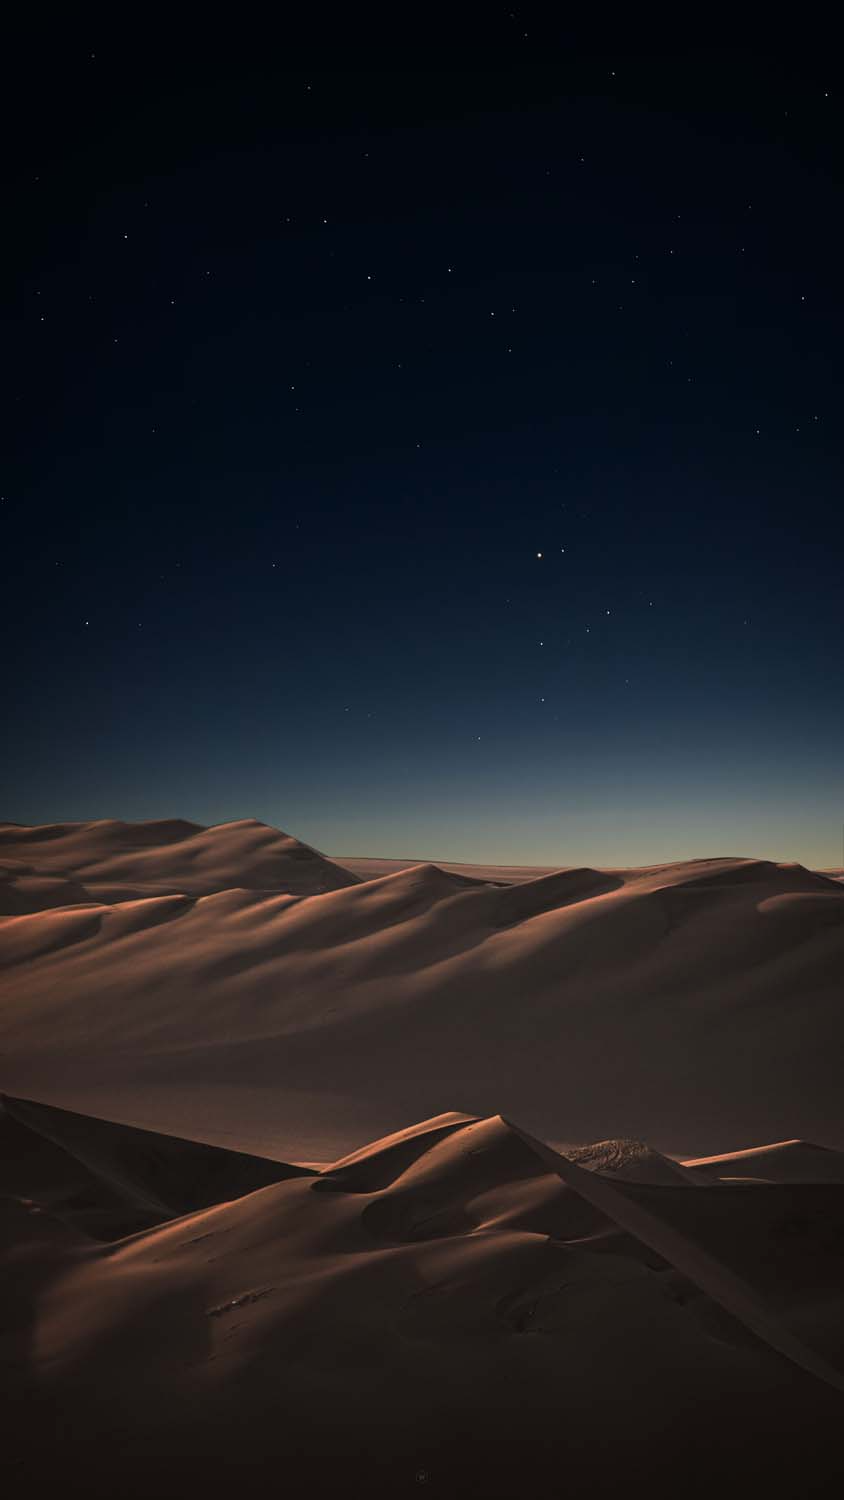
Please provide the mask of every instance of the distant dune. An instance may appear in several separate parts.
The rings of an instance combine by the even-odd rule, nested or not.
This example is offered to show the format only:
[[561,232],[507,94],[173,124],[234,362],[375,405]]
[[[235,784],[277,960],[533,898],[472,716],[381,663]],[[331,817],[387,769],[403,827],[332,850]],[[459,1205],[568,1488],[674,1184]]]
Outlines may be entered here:
[[[436,860],[438,867],[448,872],[499,885],[520,883],[554,873],[558,866],[522,866],[463,864]],[[398,859],[363,857],[332,856],[334,863],[363,879],[372,879],[430,862],[417,859]]]
[[15,1093],[244,1151],[298,1161],[326,1161],[404,1125],[458,1107],[483,1115],[503,1111],[547,1142],[643,1138],[666,1157],[689,1158],[800,1137],[844,1148],[839,1062],[844,1034],[844,890],[837,879],[790,864],[726,858],[627,870],[564,869],[526,876],[484,868],[419,865],[365,879],[276,830],[248,820],[207,829],[179,822],[133,825],[109,822],[30,829],[3,824],[0,836],[8,915],[0,924],[0,1085]]
[[[837,1493],[844,1475],[839,1429],[844,1373],[844,1321],[840,1248],[844,1232],[844,1156],[829,1151],[824,1180],[817,1180],[812,1147],[778,1156],[774,1180],[735,1185],[712,1175],[712,1164],[677,1168],[640,1143],[617,1141],[584,1150],[578,1164],[504,1120],[451,1113],[411,1126],[317,1172],[153,1136],[17,1099],[7,1099],[0,1118],[0,1398],[15,1417],[4,1438],[4,1460],[17,1494],[51,1495],[59,1482],[94,1499],[156,1495],[263,1496],[271,1489],[320,1497],[362,1493],[379,1500],[423,1492],[450,1497],[593,1496],[606,1500],[632,1487],[653,1497],[756,1494],[773,1499]],[[145,1224],[127,1233],[126,1215]]]
[[121,902],[159,894],[207,895],[232,887],[309,895],[355,884],[358,877],[327,860],[302,842],[251,819],[206,828],[180,819],[133,824],[112,820],[31,827],[0,823],[0,915],[14,915],[81,902]]

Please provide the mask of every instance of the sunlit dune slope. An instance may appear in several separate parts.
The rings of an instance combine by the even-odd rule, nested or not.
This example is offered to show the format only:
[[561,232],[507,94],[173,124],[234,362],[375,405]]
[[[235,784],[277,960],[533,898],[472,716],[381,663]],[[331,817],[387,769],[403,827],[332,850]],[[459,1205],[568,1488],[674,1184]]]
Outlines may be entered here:
[[[0,921],[0,1085],[141,1125],[295,1160],[325,1160],[461,1100],[481,1115],[500,1107],[549,1141],[644,1137],[675,1158],[740,1148],[761,1139],[806,1138],[844,1146],[838,1063],[844,1036],[844,892],[838,882],[798,866],[727,858],[630,871],[564,870],[501,888],[429,864],[317,894],[235,888],[200,896],[188,891],[133,901],[81,903]],[[226,825],[249,842],[257,825]]]
[[299,841],[251,818],[207,828],[180,819],[132,824],[114,820],[29,827],[0,823],[0,915],[13,915],[84,901],[116,902],[153,894],[205,895],[232,887],[309,894],[351,885],[358,879]]

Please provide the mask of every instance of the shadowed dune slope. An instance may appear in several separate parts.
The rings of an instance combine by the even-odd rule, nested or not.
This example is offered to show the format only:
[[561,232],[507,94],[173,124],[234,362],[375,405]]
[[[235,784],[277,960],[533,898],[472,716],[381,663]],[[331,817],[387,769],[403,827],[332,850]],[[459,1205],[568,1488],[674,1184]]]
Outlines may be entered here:
[[[562,870],[518,885],[497,886],[428,864],[316,894],[237,887],[200,895],[190,889],[132,900],[82,903],[0,920],[0,1085],[13,1095],[35,1094],[59,1105],[285,1160],[326,1161],[461,1100],[480,1115],[502,1108],[546,1140],[647,1139],[665,1155],[688,1158],[781,1138],[818,1139],[844,1148],[838,1060],[844,1039],[844,891],[837,881],[795,865],[722,858],[629,871]],[[151,871],[161,855],[216,844],[252,850],[251,879],[264,885],[280,834],[250,823],[197,832],[169,824],[169,845],[150,835]],[[36,830],[31,851],[93,836],[87,824],[77,833]],[[120,845],[126,825],[108,825],[106,839]],[[90,884],[89,867],[73,876]],[[126,873],[127,853],[113,855]],[[311,870],[311,855],[293,864]]]
[[[111,1159],[142,1161],[148,1142],[102,1121],[73,1121],[25,1101],[8,1101],[9,1119],[59,1154],[46,1165],[33,1146],[19,1184],[0,1177],[0,1394],[17,1412],[5,1454],[20,1491],[46,1494],[58,1476],[82,1472],[91,1500],[116,1493],[140,1498],[165,1477],[169,1493],[264,1495],[278,1480],[325,1497],[350,1481],[370,1497],[413,1495],[423,1485],[449,1498],[561,1493],[616,1496],[631,1477],[651,1496],[697,1495],[724,1488],[775,1497],[834,1493],[844,1474],[838,1434],[844,1378],[844,1302],[840,1296],[844,1185],[665,1183],[632,1182],[622,1170],[649,1148],[619,1141],[590,1155],[620,1170],[589,1171],[500,1118],[449,1114],[404,1129],[315,1174],[298,1175],[102,1245],[54,1201],[64,1161],[70,1190],[79,1158],[55,1144],[59,1135],[99,1142]],[[169,1163],[169,1189],[191,1178],[189,1142],[160,1143]],[[236,1162],[217,1186],[244,1182]]]
[[844,1153],[801,1140],[790,1140],[759,1147],[687,1161],[683,1164],[686,1170],[698,1178],[729,1181],[752,1180],[765,1182],[844,1183]]
[[234,887],[308,895],[354,884],[359,878],[295,839],[251,818],[208,828],[180,820],[134,823],[111,820],[30,827],[0,823],[0,915],[16,915],[82,901],[120,902],[148,895],[181,893],[199,896]]
[[38,1103],[0,1096],[0,1192],[32,1197],[54,1216],[97,1239],[113,1239],[250,1192],[267,1184],[307,1173],[303,1168],[136,1129]]

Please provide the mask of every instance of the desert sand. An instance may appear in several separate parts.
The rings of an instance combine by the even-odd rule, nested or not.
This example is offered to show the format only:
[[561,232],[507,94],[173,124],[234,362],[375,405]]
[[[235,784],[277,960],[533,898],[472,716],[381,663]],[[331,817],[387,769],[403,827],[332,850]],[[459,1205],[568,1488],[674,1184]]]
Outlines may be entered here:
[[330,858],[252,820],[205,829],[183,822],[108,823],[0,827],[0,1090],[1,1404],[13,1416],[3,1446],[17,1492],[128,1495],[312,1493],[605,1496],[633,1483],[653,1494],[829,1495],[844,1478],[838,1431],[844,1391],[844,1123],[840,1099],[844,985],[844,893],[837,872],[731,857],[631,870],[533,869]]
[[427,864],[363,879],[275,830],[247,821],[204,830],[182,823],[131,825],[112,822],[31,829],[0,825],[0,862],[12,915],[0,924],[0,1087],[143,1127],[230,1145],[287,1160],[328,1160],[417,1120],[458,1107],[479,1115],[503,1113],[552,1145],[634,1136],[669,1155],[692,1157],[801,1137],[844,1149],[839,1063],[844,1032],[844,892],[838,880],[794,865],[728,857],[634,870],[566,869],[501,885]]
[[70,1493],[120,1494],[264,1494],[271,1479],[322,1496],[342,1488],[376,1496],[418,1493],[487,1495],[615,1493],[626,1477],[658,1494],[730,1492],[818,1495],[844,1473],[836,1435],[844,1385],[844,1323],[840,1247],[844,1224],[844,1155],[829,1151],[823,1181],[799,1158],[791,1175],[735,1186],[689,1165],[666,1180],[658,1154],[636,1150],[626,1174],[604,1159],[599,1171],[550,1151],[501,1118],[440,1115],[314,1172],[161,1138],[7,1097],[0,1120],[3,1197],[2,1343],[6,1409],[16,1412],[4,1448],[17,1493],[50,1493],[57,1476],[74,1476]]

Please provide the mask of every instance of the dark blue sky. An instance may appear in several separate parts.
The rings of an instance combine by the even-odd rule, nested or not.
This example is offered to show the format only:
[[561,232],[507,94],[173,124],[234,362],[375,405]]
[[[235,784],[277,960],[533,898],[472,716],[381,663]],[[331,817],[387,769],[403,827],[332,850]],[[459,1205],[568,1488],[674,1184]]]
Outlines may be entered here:
[[207,822],[258,815],[332,852],[532,862],[638,863],[703,854],[744,853],[838,865],[844,809],[841,378],[844,197],[840,100],[830,65],[708,51],[674,56],[578,53],[502,10],[475,65],[411,69],[363,47],[333,68],[250,42],[196,50],[82,34],[13,57],[19,149],[9,207],[7,413],[13,433],[2,483],[7,731],[2,751],[3,817],[19,821],[179,815]]

